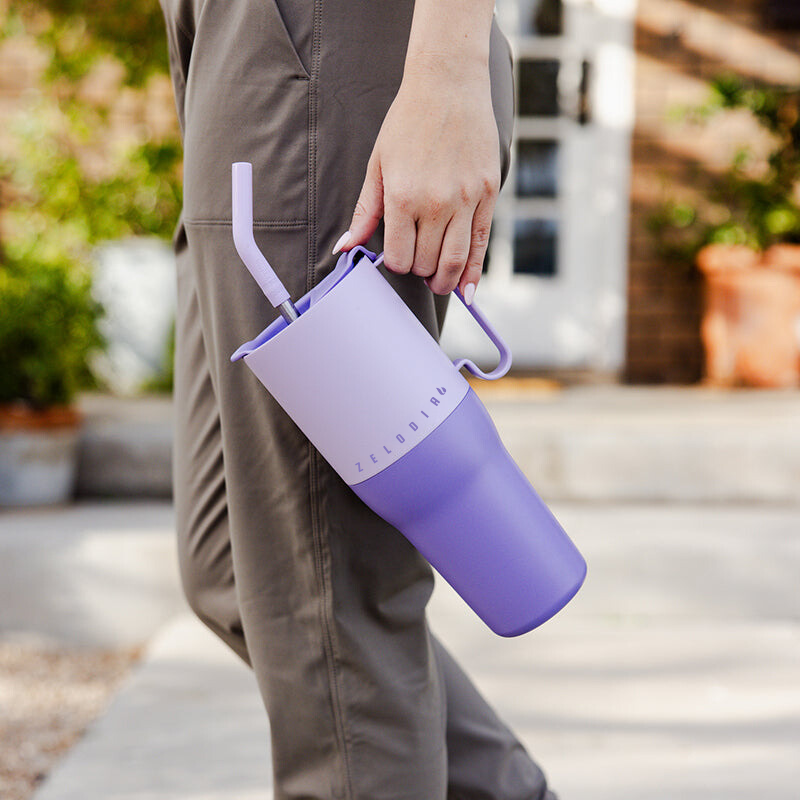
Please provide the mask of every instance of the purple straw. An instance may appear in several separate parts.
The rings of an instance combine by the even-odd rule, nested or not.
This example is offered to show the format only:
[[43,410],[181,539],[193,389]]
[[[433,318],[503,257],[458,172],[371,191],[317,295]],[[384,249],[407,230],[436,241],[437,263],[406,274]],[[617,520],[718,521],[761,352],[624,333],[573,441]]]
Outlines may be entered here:
[[232,164],[232,225],[234,244],[241,259],[272,305],[279,310],[287,323],[291,323],[300,316],[292,301],[288,292],[256,244],[253,234],[252,164],[248,162],[237,162]]

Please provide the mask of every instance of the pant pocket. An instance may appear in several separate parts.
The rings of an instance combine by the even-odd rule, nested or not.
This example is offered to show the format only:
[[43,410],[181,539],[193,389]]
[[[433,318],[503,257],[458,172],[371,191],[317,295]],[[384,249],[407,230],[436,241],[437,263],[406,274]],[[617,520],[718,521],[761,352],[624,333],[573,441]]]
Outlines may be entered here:
[[301,67],[307,76],[311,74],[312,44],[314,31],[316,3],[312,0],[271,0],[273,5],[283,27],[287,41],[294,52]]
[[186,119],[184,169],[184,211],[187,222],[231,219],[230,170],[232,161],[252,161],[254,176],[254,215],[257,220],[296,222],[307,218],[308,108],[309,79],[274,0],[252,3],[207,2],[198,23],[187,83],[185,109]]

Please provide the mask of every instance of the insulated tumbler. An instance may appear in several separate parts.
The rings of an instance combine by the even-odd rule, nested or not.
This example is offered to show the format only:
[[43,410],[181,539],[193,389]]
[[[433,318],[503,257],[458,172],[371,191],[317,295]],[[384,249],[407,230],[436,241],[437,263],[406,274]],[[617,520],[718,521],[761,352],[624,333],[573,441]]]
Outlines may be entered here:
[[[341,477],[369,507],[404,534],[495,633],[511,637],[531,630],[559,611],[581,587],[587,568],[581,555],[505,449],[484,406],[458,369],[462,367],[483,378],[501,377],[510,365],[510,352],[475,305],[466,306],[501,351],[501,364],[489,375],[467,360],[452,363],[378,270],[382,258],[358,246],[340,257],[334,271],[296,303],[296,319],[278,318],[253,340],[239,347],[231,360],[242,359]],[[234,204],[234,228],[240,253],[247,264],[242,241],[252,238],[251,217],[241,211],[249,197],[245,191]]]

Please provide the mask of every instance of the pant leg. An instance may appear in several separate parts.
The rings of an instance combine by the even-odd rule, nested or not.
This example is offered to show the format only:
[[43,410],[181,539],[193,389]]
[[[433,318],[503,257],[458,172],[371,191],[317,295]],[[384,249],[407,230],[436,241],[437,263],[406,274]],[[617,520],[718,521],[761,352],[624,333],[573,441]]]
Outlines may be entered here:
[[[250,661],[242,627],[233,574],[219,415],[206,361],[196,295],[186,260],[186,249],[179,246],[178,265],[179,305],[179,349],[176,360],[176,407],[181,409],[176,437],[176,505],[181,572],[185,594],[198,616],[249,665]],[[554,798],[545,792],[546,786],[541,772],[512,733],[498,718],[440,642],[431,637],[441,683],[445,688],[447,775],[447,797],[451,800],[469,800]]]
[[250,666],[235,590],[218,399],[211,380],[199,313],[198,299],[185,233],[182,228],[175,242],[177,277],[177,301],[174,405],[177,410],[173,452],[173,479],[179,568],[184,593],[194,613]]
[[[250,374],[242,365],[218,365],[219,381],[210,380],[219,396],[220,433],[235,591],[247,648],[271,722],[276,798],[444,798],[446,791],[445,704],[425,620],[425,607],[433,585],[429,568],[403,537],[366,508],[321,459]],[[190,249],[197,260],[223,261],[230,233],[189,226]],[[203,322],[214,304],[199,290],[198,301]],[[270,241],[305,237],[261,235],[262,246]],[[232,631],[230,618],[219,628]]]
[[446,691],[447,711],[446,737],[448,752],[448,800],[556,800],[556,796],[548,789],[544,774],[512,732],[500,719],[478,691],[453,657],[436,637],[431,637]]
[[[178,244],[179,326],[175,401],[181,423],[176,432],[175,465],[179,554],[184,590],[191,605],[200,618],[246,662],[250,665],[235,588],[231,556],[219,414],[208,370],[198,314],[198,304],[184,246]],[[499,719],[441,643],[432,637],[441,684],[445,687],[447,774],[447,797],[451,800],[513,800],[554,799],[554,795],[547,793],[543,775],[511,731]]]
[[[183,575],[196,594],[198,611],[254,667],[272,724],[276,797],[435,798],[445,796],[447,707],[441,669],[425,624],[424,609],[431,590],[431,571],[402,537],[361,505],[244,368],[226,361],[233,348],[263,326],[272,314],[240,266],[231,245],[227,183],[230,160],[253,159],[256,169],[257,237],[296,298],[331,265],[323,254],[346,225],[381,112],[364,129],[364,119],[354,121],[352,131],[362,137],[360,164],[326,178],[327,158],[318,120],[336,96],[310,84],[322,5],[314,4],[310,69],[281,35],[274,39],[277,7],[267,3],[254,17],[229,10],[218,20],[213,5],[203,7],[203,30],[179,30],[178,39],[191,33],[205,43],[186,66],[187,202],[186,214],[187,278],[179,353],[190,351],[189,325],[199,326],[208,375],[199,378],[192,368],[179,369],[185,389],[179,396],[197,400],[179,408],[188,475],[197,460],[202,466],[178,491],[186,564]],[[418,280],[400,281],[400,290],[430,328],[436,326],[433,304]],[[259,48],[271,47],[284,58],[264,72],[258,57],[241,44],[259,33]],[[323,232],[319,208],[342,194]],[[203,422],[201,410],[217,404],[218,418]],[[232,576],[241,625],[230,601]],[[396,86],[384,98],[388,106]]]

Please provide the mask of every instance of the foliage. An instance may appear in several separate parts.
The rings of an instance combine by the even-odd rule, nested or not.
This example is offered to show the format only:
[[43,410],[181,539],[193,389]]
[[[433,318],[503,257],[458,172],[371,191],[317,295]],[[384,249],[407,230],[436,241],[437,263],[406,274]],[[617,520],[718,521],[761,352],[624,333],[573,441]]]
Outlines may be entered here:
[[26,25],[36,30],[39,40],[49,48],[51,56],[48,72],[51,79],[62,78],[73,83],[86,74],[100,56],[111,53],[125,66],[127,85],[142,85],[148,76],[155,72],[166,73],[168,61],[162,13],[157,0],[15,0],[14,11],[5,29],[18,30]]
[[70,403],[79,387],[85,384],[89,376],[88,360],[93,351],[103,345],[96,326],[101,309],[91,297],[89,275],[72,263],[61,261],[36,261],[29,258],[17,261],[5,256],[0,267],[0,350],[0,403],[22,400],[37,408]]
[[17,145],[15,156],[0,164],[0,176],[7,182],[9,199],[4,210],[8,232],[6,247],[19,257],[40,252],[46,259],[54,248],[74,258],[88,258],[90,247],[101,241],[135,235],[155,235],[164,238],[171,235],[180,207],[180,147],[177,141],[135,143],[122,146],[108,158],[104,170],[93,173],[84,167],[81,160],[81,131],[90,112],[81,114],[77,111],[67,118],[44,105],[20,117],[14,131]]
[[[0,38],[24,37],[47,56],[47,66],[30,104],[5,125],[8,148],[0,156],[0,305],[2,312],[0,343],[0,403],[16,396],[39,405],[68,400],[81,382],[88,379],[87,354],[102,343],[96,325],[101,310],[90,297],[92,247],[102,241],[136,235],[171,236],[181,205],[181,150],[177,129],[153,139],[144,125],[131,125],[123,136],[109,137],[109,120],[113,105],[122,90],[143,96],[153,75],[164,76],[168,68],[163,20],[157,0],[16,0],[5,13],[0,9]],[[117,92],[86,93],[86,79],[108,67],[117,82]]]
[[770,136],[774,144],[764,163],[760,165],[748,146],[744,146],[738,151],[728,169],[711,182],[702,207],[673,200],[666,201],[648,222],[662,255],[687,263],[693,262],[695,254],[709,243],[743,244],[759,250],[780,242],[800,242],[800,87],[777,87],[755,82],[747,83],[735,76],[721,76],[713,80],[711,97],[704,106],[682,110],[683,118],[702,124],[725,109],[745,109]]

